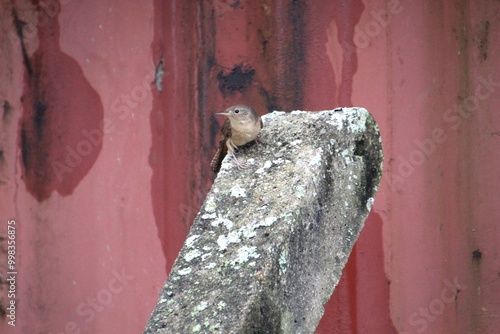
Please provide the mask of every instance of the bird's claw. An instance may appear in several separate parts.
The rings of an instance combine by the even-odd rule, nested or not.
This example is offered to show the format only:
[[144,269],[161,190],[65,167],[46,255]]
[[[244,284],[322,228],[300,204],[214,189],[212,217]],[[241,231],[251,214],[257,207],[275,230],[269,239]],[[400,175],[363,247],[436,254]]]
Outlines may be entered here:
[[243,169],[247,168],[247,165],[246,164],[239,161],[234,153],[233,154],[233,160],[238,169]]
[[265,144],[266,142],[259,136],[257,137],[256,137],[254,141],[258,144]]

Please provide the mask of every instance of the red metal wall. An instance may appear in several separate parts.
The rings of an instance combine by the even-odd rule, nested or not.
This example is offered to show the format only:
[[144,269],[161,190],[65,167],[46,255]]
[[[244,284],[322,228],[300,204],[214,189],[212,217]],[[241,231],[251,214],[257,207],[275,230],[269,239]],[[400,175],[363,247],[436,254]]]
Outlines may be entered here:
[[[365,106],[379,122],[384,144],[385,172],[374,208],[348,262],[341,281],[327,306],[317,333],[497,333],[500,326],[500,272],[498,252],[499,227],[500,113],[494,111],[500,100],[500,65],[499,61],[500,5],[498,1],[327,0],[309,1],[283,0],[265,1],[227,0],[197,1],[136,1],[20,0],[0,3],[0,196],[0,234],[6,237],[9,218],[16,220],[16,327],[8,326],[9,317],[0,320],[0,333],[140,333],[212,180],[209,164],[219,124],[211,114],[237,102],[250,103],[262,114],[271,110],[318,110],[344,106]],[[163,57],[162,92],[155,83],[155,70]],[[3,281],[1,302],[4,308],[10,301],[6,294],[10,286]],[[2,271],[8,254],[2,253]],[[8,238],[0,242],[6,251]]]

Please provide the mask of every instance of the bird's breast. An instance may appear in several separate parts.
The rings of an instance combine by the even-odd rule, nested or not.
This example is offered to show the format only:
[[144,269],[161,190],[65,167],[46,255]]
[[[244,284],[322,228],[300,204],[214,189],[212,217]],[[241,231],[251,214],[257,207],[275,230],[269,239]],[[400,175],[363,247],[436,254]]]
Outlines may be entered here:
[[255,123],[240,123],[232,124],[232,134],[231,138],[233,143],[237,146],[241,146],[245,144],[254,140],[257,136],[260,130],[260,122]]

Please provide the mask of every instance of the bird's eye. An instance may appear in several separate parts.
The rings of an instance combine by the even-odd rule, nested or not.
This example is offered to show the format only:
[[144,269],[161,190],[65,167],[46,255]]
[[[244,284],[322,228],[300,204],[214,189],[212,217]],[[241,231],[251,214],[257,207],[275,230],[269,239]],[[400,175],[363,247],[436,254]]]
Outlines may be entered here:
[[238,114],[236,113],[239,113],[240,110],[239,109],[235,109],[234,112],[234,113]]

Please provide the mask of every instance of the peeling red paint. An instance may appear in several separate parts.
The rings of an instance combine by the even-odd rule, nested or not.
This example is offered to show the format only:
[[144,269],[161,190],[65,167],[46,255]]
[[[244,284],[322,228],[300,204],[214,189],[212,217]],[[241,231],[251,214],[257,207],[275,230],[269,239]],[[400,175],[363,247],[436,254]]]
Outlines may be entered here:
[[183,29],[186,21],[193,18],[196,8],[194,4],[156,0],[154,4],[155,8],[154,27],[154,37],[151,47],[153,56],[151,66],[156,66],[161,56],[166,59],[163,80],[163,91],[159,92],[155,87],[152,91],[153,103],[150,117],[152,141],[149,157],[149,162],[153,171],[151,182],[151,192],[154,216],[166,261],[166,272],[168,273],[175,260],[199,206],[195,199],[199,196],[189,185],[193,172],[189,166],[193,156],[198,155],[198,148],[192,147],[192,138],[195,125],[190,119],[194,110],[192,98],[188,95],[188,91],[193,88],[191,81],[193,59],[186,56],[184,39],[188,38]]
[[[4,280],[7,261],[7,220],[16,220],[16,285],[15,298],[7,298],[7,284],[0,284],[0,333],[84,333],[141,332],[165,278],[165,262],[151,208],[150,184],[152,171],[148,165],[148,150],[151,144],[149,114],[152,104],[148,83],[153,81],[154,65],[151,61],[150,49],[153,6],[149,3],[60,0],[41,0],[3,1],[0,7],[0,176],[0,274]],[[61,163],[60,180],[54,167],[54,163]],[[11,312],[15,314],[15,328],[10,322]],[[132,304],[135,316],[126,316]],[[15,301],[15,312],[6,308]]]
[[[103,133],[106,129],[103,120],[103,106],[98,94],[85,78],[79,64],[72,58],[59,49],[59,28],[56,14],[54,19],[44,26],[39,27],[40,46],[31,58],[25,57],[25,84],[22,98],[23,114],[20,125],[20,136],[21,160],[26,188],[39,202],[48,198],[55,189],[64,196],[70,195],[85,176],[95,162],[101,150]],[[14,21],[19,20],[14,13]],[[24,42],[22,33],[19,38]]]
[[377,213],[371,212],[360,236],[354,247],[347,264],[343,271],[342,277],[331,298],[325,305],[325,313],[315,334],[342,333],[384,333],[388,334],[397,333],[390,318],[389,305],[389,294],[390,284],[384,272],[384,257],[382,233],[383,223],[381,216]]

